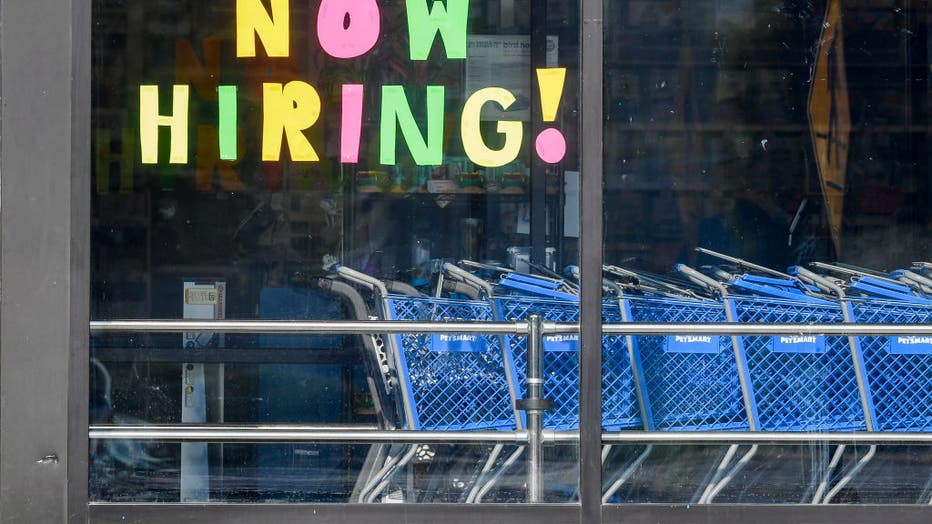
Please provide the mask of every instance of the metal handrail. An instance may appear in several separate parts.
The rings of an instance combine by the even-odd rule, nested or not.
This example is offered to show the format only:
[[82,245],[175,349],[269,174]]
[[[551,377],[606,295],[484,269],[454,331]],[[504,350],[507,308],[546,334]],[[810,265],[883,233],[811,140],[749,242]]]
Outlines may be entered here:
[[[142,332],[169,333],[190,331],[228,333],[343,334],[430,333],[528,334],[527,321],[503,322],[422,322],[400,321],[308,321],[162,320],[107,320],[90,322],[90,332],[95,333],[138,333]],[[605,323],[602,327],[603,334],[618,335],[669,335],[682,334],[752,336],[782,335],[879,336],[913,335],[932,336],[932,325],[908,324],[781,324],[759,323],[631,323]],[[543,321],[541,330],[543,335],[580,333],[579,323]]]
[[108,320],[90,322],[91,333],[134,333],[147,332],[154,333],[199,332],[271,334],[346,334],[355,335],[397,333],[439,333],[526,334],[528,330],[526,321],[505,322],[433,322],[372,320],[350,321],[341,320],[313,321],[237,320]]
[[[246,426],[200,425],[90,425],[88,438],[95,439],[146,440],[196,442],[252,442],[321,442],[354,443],[483,443],[526,444],[528,440],[528,430],[507,431],[439,431],[411,430],[379,430],[373,426],[355,427],[338,427],[313,425],[301,426],[289,425],[285,426],[267,425]],[[569,442],[578,437],[544,433],[544,442]]]
[[932,444],[932,433],[924,432],[770,432],[763,431],[753,432],[679,431],[626,431],[603,433],[602,439],[603,443],[645,443],[666,444],[693,443],[716,444],[787,444],[796,443],[800,444],[817,443],[878,444]]
[[[91,425],[88,430],[89,439],[151,440],[179,442],[325,442],[348,443],[460,443],[517,444],[529,447],[527,480],[529,502],[540,501],[542,496],[542,443],[579,443],[579,432],[543,430],[540,424],[541,413],[548,408],[541,396],[544,379],[535,377],[529,365],[527,404],[524,408],[535,421],[528,428],[509,431],[435,431],[409,430],[393,431],[362,427],[312,426],[262,426],[184,425],[178,426],[124,425]],[[90,333],[187,332],[342,334],[430,333],[524,334],[531,338],[528,358],[539,361],[543,337],[552,334],[581,332],[579,323],[542,322],[538,315],[524,321],[502,322],[327,321],[185,320],[114,320],[90,322]],[[686,333],[713,335],[800,335],[811,334],[834,335],[932,335],[932,325],[835,324],[741,324],[729,322],[696,324],[684,323],[607,323],[602,326],[603,334],[634,335],[669,335]],[[602,444],[625,443],[672,444],[689,443],[754,444],[753,451],[759,443],[810,443],[814,442],[924,444],[932,443],[932,433],[887,433],[869,432],[857,433],[687,432],[626,431],[602,434]]]
[[[525,430],[507,431],[453,431],[379,430],[368,427],[301,425],[230,425],[90,425],[89,439],[150,440],[172,442],[322,442],[355,443],[482,443],[527,444],[529,431]],[[620,432],[602,432],[602,442],[608,444],[638,444],[649,443],[673,445],[683,443],[724,444],[806,444],[816,442],[858,444],[929,444],[932,440],[932,433],[914,432],[758,432],[686,431],[624,431]],[[543,443],[554,444],[573,444],[579,442],[579,431],[541,430]]]

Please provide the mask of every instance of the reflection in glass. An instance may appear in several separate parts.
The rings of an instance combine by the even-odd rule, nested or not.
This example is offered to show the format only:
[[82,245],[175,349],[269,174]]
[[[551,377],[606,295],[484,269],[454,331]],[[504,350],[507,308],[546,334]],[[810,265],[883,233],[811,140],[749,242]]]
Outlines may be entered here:
[[[605,4],[604,91],[604,257],[626,320],[792,323],[796,322],[909,324],[927,322],[929,289],[925,274],[930,238],[928,156],[928,14],[923,7],[886,2],[858,5],[834,0],[769,4],[749,0],[736,2],[631,1]],[[725,337],[707,342],[684,334],[681,341],[652,337],[630,337],[631,361],[640,392],[646,427],[671,430],[708,429],[783,431],[917,431],[932,419],[912,398],[929,396],[929,354],[915,346],[901,354],[894,343],[878,337]],[[928,503],[930,466],[918,447],[830,445],[737,447],[657,446],[621,450],[605,461],[606,502],[877,503]],[[684,313],[664,318],[660,306],[678,304]],[[721,319],[701,315],[702,309],[716,310]]]
[[[574,3],[477,1],[417,2],[250,1],[213,3],[194,0],[129,3],[99,0],[93,4],[92,319],[196,319],[335,320],[344,319],[491,320],[492,300],[441,276],[444,264],[465,259],[487,266],[547,272],[575,262],[578,225],[575,208],[564,203],[577,178],[575,133],[577,28]],[[427,336],[264,335],[142,332],[130,335],[97,333],[91,339],[91,422],[102,425],[184,424],[344,424],[385,429],[510,430],[524,426],[514,401],[521,397],[503,338],[495,337],[472,353],[450,347],[434,352]],[[91,444],[91,499],[100,501],[463,502],[469,499],[524,502],[526,455],[517,446],[280,444],[247,445],[101,440]],[[575,498],[574,446],[547,450],[546,500],[565,502]],[[338,275],[337,266],[375,280],[386,292]],[[476,279],[493,279],[501,275],[475,270]],[[451,23],[430,30],[444,16]],[[482,307],[462,308],[477,298]]]

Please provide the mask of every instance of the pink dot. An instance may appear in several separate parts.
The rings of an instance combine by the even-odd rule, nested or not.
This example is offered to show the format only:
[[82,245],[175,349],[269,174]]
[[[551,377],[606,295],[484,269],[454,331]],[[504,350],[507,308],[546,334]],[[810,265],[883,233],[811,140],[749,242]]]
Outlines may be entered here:
[[538,156],[545,162],[553,164],[560,162],[564,157],[566,153],[566,142],[565,138],[560,131],[554,128],[547,128],[537,135],[535,145]]

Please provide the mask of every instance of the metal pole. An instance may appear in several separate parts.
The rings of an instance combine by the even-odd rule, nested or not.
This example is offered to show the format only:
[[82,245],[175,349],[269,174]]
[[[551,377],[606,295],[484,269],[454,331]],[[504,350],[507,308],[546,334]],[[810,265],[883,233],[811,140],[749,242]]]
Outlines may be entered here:
[[336,321],[218,320],[108,320],[90,322],[91,333],[123,333],[155,332],[166,333],[192,331],[211,333],[278,333],[301,334],[358,334],[413,333],[464,333],[487,334],[525,334],[527,330],[527,322],[440,322],[418,321],[372,321],[368,320],[350,321]]
[[[530,225],[529,229],[530,251],[530,262],[544,267],[546,260],[547,231],[548,227],[546,185],[546,175],[547,165],[531,152],[529,161],[530,173]],[[531,87],[531,102],[529,123],[533,137],[544,129],[541,111],[539,86],[537,80],[536,69],[546,67],[547,41],[547,0],[532,0],[530,5],[531,27],[530,35],[531,61],[528,80]]]
[[[199,442],[313,442],[366,443],[494,443],[523,445],[529,442],[529,431],[441,431],[379,430],[376,426],[356,425],[351,426],[329,425],[186,425],[91,425],[87,436],[91,439],[141,440],[171,442],[188,441]],[[651,444],[672,445],[689,444],[710,445],[733,444],[790,445],[807,445],[815,443],[918,445],[932,445],[932,432],[755,432],[721,431],[636,431],[600,432],[601,443],[610,444]],[[578,431],[541,430],[541,443],[556,444],[576,444],[581,439]]]
[[603,0],[579,0],[580,21],[579,88],[580,112],[579,127],[580,189],[579,200],[580,218],[579,256],[581,273],[580,290],[580,322],[583,328],[580,338],[580,375],[579,413],[580,433],[579,456],[579,495],[581,524],[601,524],[602,467],[600,435],[601,431],[602,363],[601,303],[602,299],[601,274],[603,263],[603,135],[604,114],[603,109]]
[[519,403],[519,409],[523,409],[527,412],[528,452],[528,502],[533,503],[542,502],[543,495],[542,476],[542,416],[544,411],[552,406],[552,402],[542,398],[543,383],[542,362],[542,319],[540,315],[534,314],[528,317],[527,364],[527,373],[526,382],[527,394],[525,399]]
[[932,433],[926,432],[829,432],[811,433],[802,431],[798,432],[772,432],[764,431],[750,432],[728,431],[624,431],[620,432],[606,432],[601,435],[603,443],[620,444],[650,443],[667,445],[680,444],[696,444],[711,445],[715,444],[778,445],[806,445],[816,443],[860,444],[923,445],[932,444]]
[[[506,334],[527,334],[527,323],[523,321],[509,322],[421,322],[399,321],[238,321],[234,320],[212,321],[169,320],[110,320],[90,322],[90,332],[105,333],[177,332],[192,331],[216,333],[280,333],[317,334],[447,333]],[[669,335],[684,334],[742,336],[765,335],[798,335],[883,336],[916,335],[932,336],[932,325],[922,324],[797,324],[737,323],[646,323],[596,323],[595,330],[602,329],[600,334],[623,335]],[[580,324],[574,323],[543,321],[541,330],[545,335],[581,333]]]
[[[440,431],[380,430],[373,426],[349,427],[327,426],[234,426],[189,425],[175,426],[119,426],[91,425],[87,436],[91,439],[114,440],[139,440],[167,442],[255,443],[276,442],[301,442],[374,443],[441,444],[456,443],[525,445],[528,441],[527,431]],[[573,442],[577,438],[574,434],[565,432],[547,432],[541,439],[557,442]]]

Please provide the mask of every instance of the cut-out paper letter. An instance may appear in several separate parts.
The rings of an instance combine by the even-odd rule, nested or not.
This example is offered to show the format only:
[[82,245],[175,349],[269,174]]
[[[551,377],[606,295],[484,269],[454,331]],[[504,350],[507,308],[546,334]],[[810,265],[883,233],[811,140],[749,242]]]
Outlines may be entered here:
[[480,128],[480,114],[484,105],[488,102],[497,102],[503,110],[507,110],[515,101],[514,95],[506,89],[497,87],[490,87],[478,90],[468,98],[464,106],[461,123],[461,130],[464,149],[466,154],[473,163],[487,167],[499,167],[507,164],[515,160],[519,154],[523,138],[523,124],[519,121],[498,121],[497,126],[497,132],[505,136],[504,145],[500,150],[494,150],[488,147],[483,139]]
[[267,161],[278,161],[280,157],[283,132],[286,138],[292,161],[318,161],[319,157],[302,131],[312,126],[319,119],[321,108],[321,101],[318,93],[311,85],[301,81],[293,81],[284,85],[277,83],[263,83],[263,119],[262,160]]
[[535,142],[535,149],[539,157],[544,161],[548,163],[555,164],[561,161],[565,156],[567,147],[565,138],[561,132],[554,128],[547,128],[539,133]]
[[159,114],[159,88],[155,85],[140,85],[140,126],[139,131],[142,160],[143,164],[154,164],[158,162],[158,127],[163,126],[170,127],[170,149],[169,162],[175,164],[187,164],[188,150],[188,119],[189,85],[173,85],[172,116],[163,116]]
[[380,134],[380,163],[386,165],[394,165],[396,161],[396,131],[399,126],[416,165],[438,165],[442,163],[444,102],[444,86],[427,86],[426,91],[427,139],[423,137],[414,118],[403,87],[399,85],[387,85],[382,87]]
[[191,41],[187,39],[180,39],[176,41],[175,69],[175,84],[189,84],[193,85],[199,97],[204,100],[217,100],[217,88],[220,77],[220,62],[221,42],[219,38],[209,37],[202,40],[204,58],[203,63],[199,59]]
[[135,160],[135,134],[133,129],[129,128],[123,129],[121,135],[121,153],[113,153],[111,149],[111,129],[102,128],[96,130],[96,184],[98,193],[110,193],[110,181],[111,167],[114,163],[119,165],[119,192],[124,193],[132,192],[134,186],[133,171]]
[[217,87],[218,101],[218,122],[219,158],[223,160],[236,160],[238,155],[237,146],[237,87],[230,85],[225,85]]
[[342,59],[354,58],[362,55],[371,50],[378,40],[380,32],[380,12],[376,0],[322,0],[318,14],[317,27],[318,38],[322,49],[331,56]]
[[267,56],[272,57],[289,57],[289,37],[290,31],[289,0],[271,0],[271,16],[266,10],[261,0],[236,0],[236,41],[237,57],[256,57],[256,35],[264,46]]
[[195,185],[198,191],[209,191],[212,185],[215,171],[219,175],[220,189],[224,191],[242,191],[245,186],[232,167],[237,161],[225,161],[221,160],[218,148],[218,130],[211,126],[198,126],[196,170]]
[[[439,33],[448,59],[465,59],[467,51],[467,31],[469,0],[446,0],[446,7],[440,0],[406,0],[406,8],[409,37],[410,54],[411,60],[426,60],[429,54],[437,33]],[[432,4],[429,9],[427,3]]]
[[556,119],[556,115],[562,95],[566,74],[566,68],[542,68],[536,70],[540,92],[542,118],[544,122],[552,122]]
[[359,151],[361,134],[363,99],[364,87],[360,84],[348,84],[342,86],[342,110],[341,133],[341,163],[357,163]]

